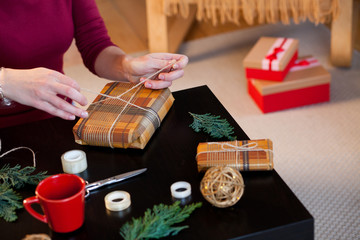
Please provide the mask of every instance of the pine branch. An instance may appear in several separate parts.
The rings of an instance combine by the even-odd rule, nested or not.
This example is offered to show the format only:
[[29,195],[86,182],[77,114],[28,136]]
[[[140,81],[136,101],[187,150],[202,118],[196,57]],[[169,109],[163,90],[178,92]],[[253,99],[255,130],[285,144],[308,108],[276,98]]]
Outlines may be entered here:
[[0,183],[2,182],[11,186],[17,189],[18,189],[22,187],[26,184],[36,185],[42,180],[47,177],[45,172],[41,172],[36,174],[30,175],[34,172],[36,168],[35,167],[27,166],[21,169],[21,165],[17,165],[11,169],[9,164],[5,164],[0,171]]
[[36,174],[30,175],[35,171],[35,167],[28,166],[23,168],[19,165],[14,166],[16,167],[11,168],[9,164],[5,164],[0,170],[0,217],[4,218],[6,222],[7,221],[11,222],[17,220],[16,210],[22,208],[22,199],[20,195],[15,191],[12,188],[18,189],[22,187],[26,184],[36,185],[42,180],[47,177],[46,172],[41,172]]
[[23,207],[21,201],[21,196],[12,189],[11,189],[9,185],[5,184],[1,184],[3,185],[0,185],[0,217],[5,219],[5,221],[11,222],[17,220],[16,209],[19,209]]
[[216,116],[209,114],[211,113],[201,114],[197,114],[189,112],[189,113],[193,118],[194,119],[193,123],[189,125],[189,126],[193,128],[195,132],[199,132],[202,130],[207,133],[211,136],[215,138],[220,138],[225,137],[229,140],[234,140],[237,138],[235,137],[230,135],[234,134],[233,128],[228,122],[226,119],[220,119],[220,116]]
[[194,204],[188,205],[183,208],[179,206],[180,202],[178,201],[171,205],[158,204],[154,206],[152,210],[148,209],[145,212],[143,217],[133,218],[131,222],[127,222],[121,227],[120,232],[121,236],[126,240],[135,240],[151,238],[159,238],[169,236],[173,236],[177,234],[182,230],[189,227],[187,226],[173,226],[174,224],[179,223],[183,221],[190,216],[190,215],[196,208],[201,207],[202,203],[201,202]]

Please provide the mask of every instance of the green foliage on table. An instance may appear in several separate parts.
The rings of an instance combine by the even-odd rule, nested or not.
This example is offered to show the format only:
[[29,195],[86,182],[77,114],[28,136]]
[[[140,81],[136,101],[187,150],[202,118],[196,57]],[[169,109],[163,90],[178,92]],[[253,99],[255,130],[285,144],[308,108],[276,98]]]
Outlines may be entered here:
[[36,185],[42,180],[47,177],[46,172],[40,172],[36,174],[32,174],[36,168],[29,166],[22,168],[19,164],[11,168],[9,164],[5,164],[0,170],[0,217],[9,222],[15,221],[17,219],[16,210],[23,207],[22,202],[22,197],[12,188],[18,189],[22,187],[26,184]]
[[0,182],[7,184],[17,189],[21,188],[22,187],[26,184],[37,185],[40,181],[46,177],[46,172],[41,172],[37,174],[31,175],[35,170],[35,167],[27,166],[23,168],[22,169],[20,165],[16,165],[15,167],[11,168],[9,164],[5,164],[1,170],[0,168]]
[[183,221],[190,216],[190,215],[196,208],[201,207],[202,203],[200,202],[187,205],[182,208],[179,206],[180,202],[178,201],[171,205],[158,204],[154,206],[152,210],[148,208],[145,212],[143,217],[134,218],[129,222],[126,223],[121,227],[120,232],[121,236],[126,240],[135,240],[153,238],[157,239],[163,237],[169,236],[173,236],[177,234],[182,230],[189,227],[187,225],[183,226],[172,226],[175,224],[179,223]]
[[0,184],[0,217],[4,218],[5,220],[6,221],[11,222],[16,220],[17,219],[16,210],[21,208],[23,207],[21,201],[21,196],[13,190],[10,186],[6,184],[2,184],[1,186]]
[[211,136],[215,138],[221,138],[225,137],[229,140],[231,140],[231,141],[236,139],[236,137],[232,136],[234,133],[234,128],[230,125],[226,119],[221,119],[220,116],[211,115],[210,113],[202,114],[197,114],[189,112],[189,114],[194,118],[193,123],[189,125],[190,127],[194,129],[195,132],[199,132],[202,130],[207,133]]

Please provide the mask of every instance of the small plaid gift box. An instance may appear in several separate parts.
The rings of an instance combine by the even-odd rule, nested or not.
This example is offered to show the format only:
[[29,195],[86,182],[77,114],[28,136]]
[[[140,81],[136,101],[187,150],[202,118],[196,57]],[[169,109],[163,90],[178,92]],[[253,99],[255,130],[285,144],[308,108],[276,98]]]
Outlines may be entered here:
[[130,83],[114,82],[106,85],[87,110],[89,114],[88,118],[80,119],[73,128],[73,132],[77,143],[84,145],[103,146],[115,148],[134,148],[143,149],[146,145],[155,131],[160,125],[173,103],[174,99],[169,89],[154,90],[146,88],[142,85],[135,87],[137,85]]
[[308,56],[310,57],[302,57],[295,61],[294,65],[290,70],[283,82],[270,81],[254,79],[248,79],[248,92],[262,111],[264,113],[272,112],[306,105],[329,101],[330,99],[330,89],[331,75],[314,57]]
[[283,81],[291,66],[292,66],[298,55],[298,40],[290,38],[283,38],[261,37],[243,60],[243,65],[245,69],[247,78],[251,78],[267,80],[278,81]]
[[258,140],[227,141],[225,142],[211,142],[199,143],[197,150],[197,154],[196,159],[199,172],[205,171],[211,167],[218,166],[225,166],[232,167],[240,171],[252,171],[273,170],[273,145],[271,140],[267,139],[260,139]]

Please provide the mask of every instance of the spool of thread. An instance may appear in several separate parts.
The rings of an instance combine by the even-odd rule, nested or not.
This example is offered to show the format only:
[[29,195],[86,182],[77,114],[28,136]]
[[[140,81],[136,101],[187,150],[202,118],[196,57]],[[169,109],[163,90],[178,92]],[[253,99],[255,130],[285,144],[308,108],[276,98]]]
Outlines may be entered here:
[[191,195],[191,185],[187,182],[183,181],[179,181],[172,184],[170,188],[172,196],[175,198],[182,199],[180,198],[185,198]]
[[105,206],[108,210],[113,211],[120,211],[128,208],[131,204],[130,194],[128,192],[124,191],[113,191],[105,196]]
[[79,173],[87,169],[87,161],[85,152],[81,150],[71,150],[66,152],[61,156],[62,165],[64,173],[68,173],[72,174]]

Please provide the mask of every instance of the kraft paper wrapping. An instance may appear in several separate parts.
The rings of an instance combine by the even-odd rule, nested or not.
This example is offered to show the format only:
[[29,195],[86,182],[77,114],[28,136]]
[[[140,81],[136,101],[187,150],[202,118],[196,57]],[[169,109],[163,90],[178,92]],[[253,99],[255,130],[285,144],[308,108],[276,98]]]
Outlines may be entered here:
[[253,79],[250,80],[252,84],[258,91],[262,96],[294,90],[299,89],[326,84],[329,84],[331,80],[331,76],[329,72],[318,62],[318,60],[311,56],[307,56],[299,58],[295,63],[295,66],[292,67],[283,82],[272,81]]
[[[73,128],[74,137],[76,142],[83,145],[102,146],[116,148],[134,148],[143,149],[150,139],[155,131],[159,126],[174,102],[174,99],[169,89],[153,90],[145,88],[141,85],[124,94],[121,99],[112,99],[99,94],[87,110],[89,114],[89,118],[80,119]],[[114,82],[106,85],[100,93],[116,97],[120,95],[132,88],[135,84],[130,83]]]
[[[261,37],[243,60],[243,64],[245,68],[254,69],[259,69],[268,70],[270,69],[265,69],[268,64],[268,62],[263,66],[265,61],[267,57],[273,53],[274,48],[279,47],[281,44],[275,44],[277,40],[281,42],[285,38]],[[298,40],[289,38],[288,37],[287,41],[282,48],[284,50],[277,53],[279,54],[275,54],[276,59],[272,60],[273,63],[278,62],[278,69],[271,68],[275,71],[283,71],[287,66],[291,59],[297,51],[298,47]]]
[[227,166],[232,167],[240,171],[256,171],[273,170],[273,144],[271,140],[267,139],[260,139],[258,140],[246,140],[238,141],[216,142],[199,143],[197,150],[197,154],[196,159],[199,172],[204,171],[214,166]]

